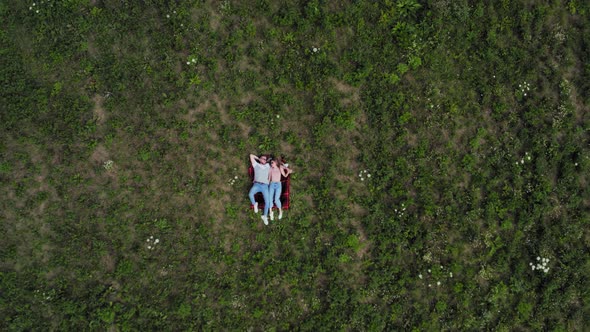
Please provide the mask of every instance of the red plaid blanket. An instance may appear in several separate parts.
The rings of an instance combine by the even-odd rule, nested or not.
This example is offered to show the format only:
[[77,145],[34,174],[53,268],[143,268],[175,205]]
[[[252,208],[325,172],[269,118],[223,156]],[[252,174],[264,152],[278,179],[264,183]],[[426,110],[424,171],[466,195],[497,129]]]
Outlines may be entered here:
[[[286,210],[289,209],[290,199],[289,195],[290,189],[290,176],[286,177],[281,176],[281,180],[282,188],[281,192],[280,199],[282,205],[282,209]],[[264,209],[265,204],[262,193],[257,193],[254,197],[256,202],[258,203],[258,209]],[[251,180],[253,181],[254,177],[254,170],[251,164],[248,169],[248,173]],[[272,209],[277,209],[277,207],[273,204]],[[249,208],[254,208],[251,204]]]

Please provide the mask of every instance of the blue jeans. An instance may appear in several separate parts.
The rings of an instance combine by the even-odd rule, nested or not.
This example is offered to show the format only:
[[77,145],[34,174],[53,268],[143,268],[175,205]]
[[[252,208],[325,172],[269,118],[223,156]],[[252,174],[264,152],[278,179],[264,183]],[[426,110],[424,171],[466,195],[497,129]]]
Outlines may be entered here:
[[282,187],[282,184],[279,182],[271,182],[269,186],[269,199],[272,204],[273,200],[277,208],[281,209],[281,203],[280,199]]
[[263,215],[267,216],[270,206],[269,191],[269,187],[267,184],[257,183],[253,183],[253,185],[249,192],[249,197],[252,204],[253,205],[257,204],[254,197],[257,193],[261,192],[263,196],[265,204],[264,208],[264,212]]

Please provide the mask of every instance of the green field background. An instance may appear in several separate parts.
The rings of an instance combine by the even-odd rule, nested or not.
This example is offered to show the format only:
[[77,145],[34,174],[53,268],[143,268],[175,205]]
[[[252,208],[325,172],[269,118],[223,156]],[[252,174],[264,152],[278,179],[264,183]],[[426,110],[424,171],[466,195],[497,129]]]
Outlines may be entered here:
[[[583,331],[590,326],[590,5],[585,1],[473,1],[459,0],[311,1],[3,0],[0,9],[0,331],[384,331]],[[248,154],[284,154],[292,169],[290,209],[266,227],[249,206]]]

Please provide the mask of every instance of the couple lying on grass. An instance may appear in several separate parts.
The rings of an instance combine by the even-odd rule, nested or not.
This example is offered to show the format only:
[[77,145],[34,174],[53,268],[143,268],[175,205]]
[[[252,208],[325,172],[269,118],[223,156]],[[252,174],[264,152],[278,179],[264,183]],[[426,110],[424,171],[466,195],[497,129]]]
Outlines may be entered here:
[[287,177],[293,171],[287,167],[288,165],[283,163],[280,159],[273,159],[264,155],[258,157],[250,153],[250,159],[254,172],[254,178],[253,185],[249,193],[250,200],[254,208],[254,212],[258,214],[258,205],[254,197],[257,193],[261,192],[263,196],[265,204],[262,219],[265,225],[268,225],[268,217],[270,209],[270,220],[274,219],[272,208],[272,201],[279,210],[278,219],[282,219],[282,207],[280,197],[282,188],[281,181],[281,176]]

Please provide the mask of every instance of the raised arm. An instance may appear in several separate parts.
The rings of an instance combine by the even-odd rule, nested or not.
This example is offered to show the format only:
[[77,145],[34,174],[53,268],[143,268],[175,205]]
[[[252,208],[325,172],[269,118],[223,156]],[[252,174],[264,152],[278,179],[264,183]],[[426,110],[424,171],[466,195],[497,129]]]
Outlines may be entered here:
[[260,159],[256,156],[252,154],[250,154],[250,159],[252,166],[253,166],[259,162],[256,161]]
[[281,173],[284,177],[288,177],[289,174],[293,172],[292,170],[287,168],[282,165],[279,168]]

